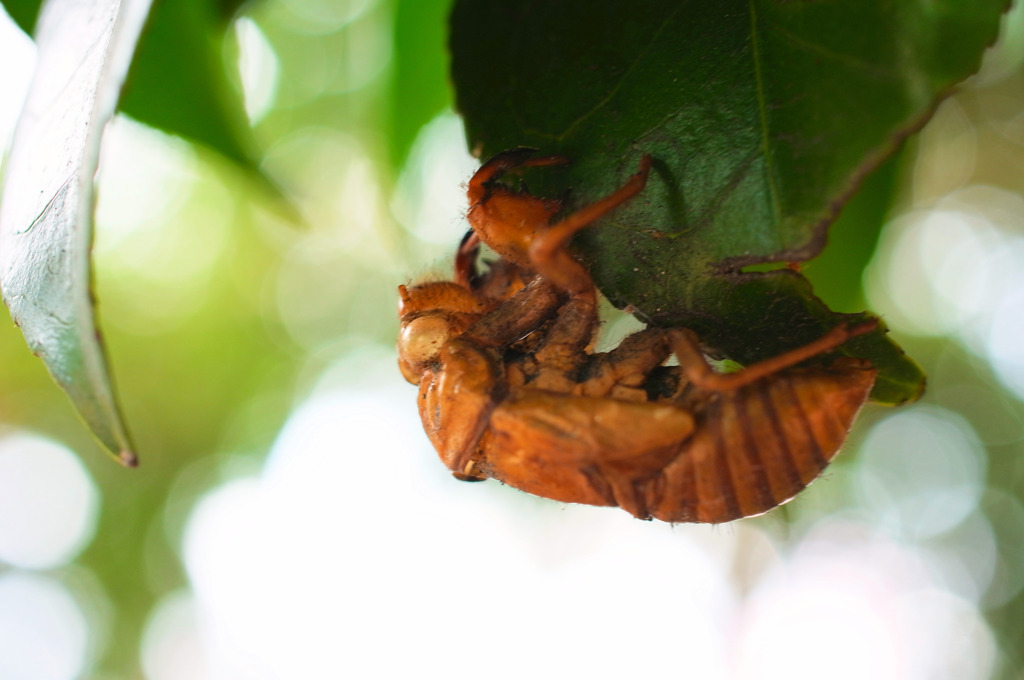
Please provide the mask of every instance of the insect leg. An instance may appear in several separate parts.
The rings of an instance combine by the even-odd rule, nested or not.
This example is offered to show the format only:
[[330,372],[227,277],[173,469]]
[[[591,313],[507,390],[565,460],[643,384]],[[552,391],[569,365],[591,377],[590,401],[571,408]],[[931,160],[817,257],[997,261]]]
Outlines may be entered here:
[[557,222],[549,230],[539,233],[530,246],[530,260],[536,271],[559,287],[574,295],[593,295],[593,283],[587,270],[569,254],[567,247],[572,237],[579,231],[638,194],[646,184],[651,165],[651,156],[645,155],[641,161],[639,169],[624,185],[611,194]]
[[569,299],[558,312],[554,323],[547,331],[544,341],[533,354],[538,370],[533,387],[562,392],[572,392],[577,386],[577,375],[581,367],[589,361],[592,356],[588,350],[593,341],[598,325],[596,301],[588,296],[577,296]]
[[564,296],[546,281],[540,278],[535,278],[524,288],[492,311],[486,314],[466,331],[465,337],[488,347],[501,347],[509,345],[524,337],[536,329],[554,314],[564,301]]
[[841,323],[817,340],[779,355],[748,366],[734,373],[716,373],[707,362],[692,331],[681,329],[670,330],[673,350],[679,359],[680,366],[687,379],[697,387],[708,390],[721,391],[734,390],[810,358],[834,349],[850,339],[874,330],[877,326],[877,320],[871,320],[852,327]]
[[615,349],[603,354],[595,355],[587,379],[579,385],[578,393],[587,396],[609,396],[633,400],[646,400],[646,393],[640,388],[651,371],[662,364],[671,355],[671,346],[668,333],[662,328],[649,327],[626,337]]
[[462,240],[456,253],[454,268],[454,281],[464,287],[471,290],[475,289],[480,277],[476,267],[476,259],[479,251],[480,241],[478,235],[473,230],[469,230]]
[[474,175],[470,180],[467,187],[467,196],[471,206],[483,202],[489,195],[492,184],[502,177],[508,171],[520,167],[539,167],[565,164],[569,163],[569,159],[562,156],[549,156],[533,158],[531,156],[536,153],[536,149],[523,147],[502,152],[489,159]]

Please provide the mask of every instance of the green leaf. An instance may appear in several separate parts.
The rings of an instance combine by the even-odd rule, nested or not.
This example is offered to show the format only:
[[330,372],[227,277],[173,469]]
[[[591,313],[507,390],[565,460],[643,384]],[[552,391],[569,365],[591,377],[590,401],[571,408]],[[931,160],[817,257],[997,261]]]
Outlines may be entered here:
[[[255,146],[238,89],[228,78],[223,57],[223,37],[231,19],[245,0],[156,0],[131,65],[130,75],[122,93],[119,110],[142,123],[211,148],[252,173],[261,184],[276,194],[279,190],[261,175],[257,168]],[[32,33],[42,0],[1,0],[4,7],[13,20],[28,34]]]
[[864,309],[865,303],[861,281],[863,272],[873,255],[888,214],[895,198],[908,154],[902,151],[889,159],[865,179],[858,191],[844,207],[839,217],[829,228],[828,245],[822,253],[801,269],[801,273],[812,283],[815,293],[828,302],[830,307],[836,311],[849,312]]
[[157,0],[154,4],[121,96],[119,110],[141,122],[204,145],[220,153],[240,166],[256,173],[255,146],[238,89],[228,79],[223,57],[223,39],[228,19],[241,2],[237,0],[227,3],[211,3],[206,0]]
[[37,19],[42,2],[42,0],[3,0],[1,4],[3,5],[5,10],[12,20],[27,34],[31,35]]
[[393,46],[389,141],[392,167],[401,168],[421,128],[451,104],[450,88],[446,79],[446,64],[445,45],[450,0],[397,0],[393,25]]
[[[743,273],[747,265],[808,260],[824,246],[827,228],[866,176],[922,124],[953,85],[977,69],[983,49],[994,41],[1007,0],[858,0],[734,0],[708,3],[692,0],[588,1],[457,0],[452,17],[452,70],[457,106],[465,118],[469,145],[485,156],[520,145],[569,156],[575,163],[565,170],[534,171],[527,177],[535,193],[558,196],[572,186],[571,206],[586,204],[620,186],[646,152],[655,158],[653,177],[644,193],[575,241],[602,291],[617,305],[631,304],[642,318],[657,324],[692,327],[716,350],[745,364],[810,340],[846,317],[829,312],[801,277],[789,271]],[[917,397],[924,383],[919,369],[879,332],[854,344],[883,371],[873,397],[890,404]]]
[[103,129],[114,113],[117,97],[150,4],[147,0],[98,0],[90,4],[68,0],[50,0],[43,7],[36,32],[37,66],[14,136],[7,162],[0,211],[0,285],[4,300],[32,350],[41,357],[56,382],[64,389],[95,436],[123,465],[135,466],[136,458],[122,422],[109,377],[105,355],[96,326],[90,290],[94,181]]

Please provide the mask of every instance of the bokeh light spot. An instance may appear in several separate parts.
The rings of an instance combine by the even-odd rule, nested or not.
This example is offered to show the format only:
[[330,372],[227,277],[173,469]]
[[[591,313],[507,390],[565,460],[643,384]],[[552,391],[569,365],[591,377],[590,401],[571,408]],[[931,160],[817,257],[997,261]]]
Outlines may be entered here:
[[379,171],[362,142],[354,137],[323,127],[308,127],[296,130],[276,143],[267,151],[265,163],[268,172],[284,185],[292,197],[297,201],[310,224],[330,226],[312,234],[328,240],[321,245],[339,250],[369,252],[376,243],[369,236],[379,239],[376,229],[380,227],[380,200]]
[[1014,392],[1019,399],[1024,399],[1024,335],[1024,272],[1013,278],[998,298],[988,337],[988,356],[998,380]]
[[51,568],[68,563],[89,543],[95,530],[99,501],[95,485],[77,457],[68,449],[52,441],[34,435],[18,433],[0,438],[0,560],[21,568]]
[[876,535],[865,525],[826,519],[799,542],[789,559],[767,574],[750,595],[743,610],[736,640],[736,678],[756,680],[809,680],[825,677],[837,680],[937,680],[986,680],[993,666],[995,650],[992,635],[975,605],[938,589],[926,563],[917,551]]
[[998,553],[992,582],[982,601],[986,608],[994,608],[1004,605],[1019,595],[1024,588],[1024,541],[1020,541],[1024,533],[1024,506],[1018,498],[998,488],[989,488],[982,502],[982,508],[989,519],[990,524],[997,541]]
[[956,337],[969,351],[988,360],[1000,381],[1024,400],[1024,344],[1019,341],[1024,331],[1024,235],[1024,199],[1019,195],[994,187],[974,184],[941,199],[931,208],[909,212],[887,225],[878,254],[866,270],[865,290],[873,309],[883,314],[891,327],[919,335]]
[[479,161],[466,152],[462,124],[454,113],[448,112],[437,117],[422,129],[413,146],[397,187],[393,207],[396,217],[416,239],[426,244],[442,246],[447,249],[458,240],[469,226],[461,219],[468,209],[465,184],[479,166]]
[[953,529],[923,542],[918,547],[922,556],[934,569],[937,582],[944,586],[947,591],[973,603],[980,603],[993,585],[997,567],[998,553],[996,537],[985,513],[975,511]]
[[0,576],[0,676],[6,680],[69,680],[80,677],[87,657],[89,639],[87,622],[79,606],[64,586],[50,577],[15,572]]
[[[683,659],[688,672],[708,680],[726,679],[726,633],[736,601],[726,573],[707,545],[690,537],[711,535],[704,527],[675,528],[636,521],[624,513],[539,500],[495,484],[466,485],[452,480],[427,444],[413,408],[415,389],[400,382],[388,356],[387,365],[362,357],[362,376],[342,387],[337,381],[354,367],[332,373],[332,387],[317,390],[294,414],[283,430],[260,478],[233,481],[206,495],[192,515],[185,536],[185,557],[214,666],[248,678],[258,669],[272,677],[413,677],[426,668],[444,668],[448,678],[517,678],[543,671],[551,677],[657,675]],[[404,653],[391,653],[399,639]]]
[[0,61],[4,66],[0,71],[0,91],[3,95],[0,99],[0,160],[5,155],[35,67],[36,55],[35,45],[8,16],[3,7],[0,7]]
[[972,427],[959,414],[932,406],[914,406],[893,414],[873,427],[859,448],[859,488],[864,512],[894,535],[919,539],[943,533],[958,525],[976,508],[982,493],[987,460],[982,446]]
[[142,664],[148,680],[193,680],[211,677],[197,627],[197,615],[192,597],[188,592],[175,592],[162,598],[150,616],[142,641]]
[[214,179],[213,171],[196,163],[193,150],[183,140],[161,133],[119,116],[104,134],[101,166],[98,179],[96,267],[99,296],[103,301],[104,321],[134,335],[152,336],[173,331],[197,314],[211,295],[211,280],[217,272],[216,265],[228,246],[234,204],[222,183]]
[[235,23],[235,31],[239,49],[238,60],[240,77],[243,90],[245,108],[251,124],[255,125],[263,118],[273,105],[278,86],[279,64],[277,56],[265,35],[256,22],[246,17],[240,17]]
[[311,35],[321,35],[338,31],[376,5],[378,0],[281,0],[280,4],[286,11],[282,13],[292,30]]
[[999,236],[990,224],[978,215],[950,210],[933,210],[907,214],[886,229],[891,246],[882,250],[881,260],[872,269],[866,287],[873,306],[892,316],[901,328],[921,335],[942,335],[975,323],[984,313],[992,296],[995,273],[991,267],[980,266],[999,242]]
[[933,118],[920,134],[921,142],[915,163],[912,184],[916,201],[922,202],[932,197],[944,195],[959,188],[969,181],[976,166],[977,152],[977,133],[972,122],[956,98],[948,98],[940,105]]
[[[123,116],[117,116],[105,130],[98,176],[97,224],[101,226],[102,238],[98,243],[97,253],[103,256],[126,245],[126,240],[142,238],[148,245],[153,259],[164,251],[152,232],[164,224],[175,223],[175,217],[187,199],[194,179],[193,166],[194,153],[182,140],[159,132]],[[152,262],[139,263],[135,262],[145,270]]]

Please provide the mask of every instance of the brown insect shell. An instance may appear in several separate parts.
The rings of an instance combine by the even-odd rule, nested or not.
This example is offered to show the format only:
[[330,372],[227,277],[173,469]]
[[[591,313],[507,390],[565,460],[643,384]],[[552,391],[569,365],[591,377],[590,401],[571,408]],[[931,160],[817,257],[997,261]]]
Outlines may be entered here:
[[693,437],[680,447],[678,456],[660,472],[661,483],[648,494],[650,516],[664,521],[718,523],[762,514],[795,497],[824,471],[840,448],[874,384],[877,371],[866,362],[853,359],[838,359],[830,365],[787,369],[733,391],[717,393],[694,391],[686,400],[699,422]]
[[493,308],[494,304],[474,294],[469,290],[451,281],[433,281],[411,286],[399,286],[399,317],[404,320],[417,313],[436,311],[458,312],[480,316]]
[[473,229],[482,240],[503,259],[524,270],[533,268],[529,253],[530,246],[537,240],[537,231],[548,227],[562,206],[560,201],[535,197],[525,192],[519,192],[495,182],[471,185],[468,193],[471,205],[467,218]]
[[475,471],[527,492],[565,502],[622,507],[638,518],[678,522],[720,523],[761,514],[793,498],[820,475],[838,451],[874,383],[877,371],[863,362],[838,360],[830,366],[788,369],[730,392],[691,391],[683,401],[630,403],[612,399],[579,397],[524,389],[512,390],[492,412],[478,449]]
[[[506,269],[475,280],[471,266],[464,264],[462,291],[454,292],[435,283],[403,291],[403,329],[415,337],[416,320],[432,316],[428,341],[399,343],[403,362],[412,364],[420,379],[419,408],[425,429],[445,465],[461,479],[493,478],[534,494],[566,502],[619,506],[636,516],[674,522],[723,522],[765,512],[794,496],[821,473],[840,447],[877,374],[867,363],[835,361],[832,365],[785,369],[730,387],[686,390],[682,395],[670,390],[672,371],[661,370],[647,375],[643,386],[621,385],[652,401],[631,401],[600,396],[580,396],[569,373],[567,391],[540,390],[541,373],[531,388],[533,349],[543,346],[549,315],[567,304],[550,286],[584,299],[592,286],[586,274],[560,281],[557,268],[576,263],[531,250],[562,205],[508,189],[496,181],[505,170],[524,164],[525,149],[492,158],[469,182],[470,220],[476,234],[504,259]],[[646,159],[623,201],[641,188],[650,160]],[[546,280],[529,274],[544,261]],[[524,296],[512,304],[512,291],[522,284]],[[559,367],[548,358],[541,362],[548,371]],[[560,160],[548,157],[532,164],[551,164]],[[433,322],[448,318],[438,334]],[[517,334],[532,328],[533,339]]]
[[527,492],[560,501],[598,505],[617,505],[639,517],[649,517],[644,499],[636,497],[636,489],[659,477],[660,471],[676,457],[680,447],[696,430],[695,419],[689,411],[672,404],[652,402],[632,402],[600,397],[577,396],[522,388],[511,392],[493,411],[479,448],[479,459],[476,464],[481,473]]
[[400,330],[397,345],[400,368],[405,379],[412,384],[419,384],[422,375],[428,364],[435,362],[442,346],[452,338],[463,333],[495,305],[472,294],[469,290],[450,281],[439,281],[410,286],[399,286],[399,297]]
[[484,348],[462,338],[455,338],[442,348],[436,365],[426,370],[420,383],[419,410],[425,431],[443,463],[457,475],[472,477],[470,461],[493,410],[504,389],[504,372],[496,350]]

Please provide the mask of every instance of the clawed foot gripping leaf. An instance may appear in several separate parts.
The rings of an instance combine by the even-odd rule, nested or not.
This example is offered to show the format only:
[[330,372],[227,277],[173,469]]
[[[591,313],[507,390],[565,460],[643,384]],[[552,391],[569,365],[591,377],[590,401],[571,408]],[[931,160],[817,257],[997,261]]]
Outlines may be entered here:
[[[951,88],[978,68],[983,50],[995,40],[1007,0],[858,0],[733,0],[722,2],[663,0],[628,3],[617,0],[457,0],[452,15],[452,72],[458,108],[465,120],[470,148],[484,157],[522,145],[573,158],[571,166],[526,175],[533,194],[559,195],[571,186],[569,206],[585,204],[619,186],[646,152],[656,158],[650,183],[642,195],[575,241],[604,294],[652,324],[693,328],[716,352],[745,364],[808,342],[838,323],[867,316],[832,313],[800,273],[781,264],[773,271],[745,272],[749,265],[802,262],[815,256],[825,245],[828,228],[865,178],[925,122]],[[921,370],[880,329],[848,344],[844,351],[870,360],[881,370],[872,399],[895,405],[918,397],[925,383]]]

